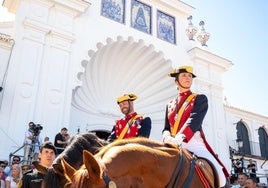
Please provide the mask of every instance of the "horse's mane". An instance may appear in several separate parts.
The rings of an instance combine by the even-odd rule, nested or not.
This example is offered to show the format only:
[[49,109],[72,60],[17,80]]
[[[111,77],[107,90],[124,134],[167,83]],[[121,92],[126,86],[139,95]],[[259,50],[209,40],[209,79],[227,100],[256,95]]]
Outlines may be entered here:
[[61,164],[61,159],[63,158],[71,165],[77,169],[83,164],[82,156],[83,154],[83,150],[86,150],[93,154],[96,154],[102,146],[109,144],[107,142],[103,140],[98,138],[94,133],[85,133],[83,134],[79,134],[72,137],[70,143],[62,153],[57,157],[53,163],[54,164]]
[[159,148],[163,147],[174,148],[178,149],[175,145],[169,144],[167,144],[154,140],[143,137],[134,137],[136,138],[124,139],[116,140],[108,145],[105,146],[101,148],[101,150],[95,155],[98,157],[102,158],[105,153],[113,147],[118,146],[123,146],[129,144],[136,144],[153,148]]

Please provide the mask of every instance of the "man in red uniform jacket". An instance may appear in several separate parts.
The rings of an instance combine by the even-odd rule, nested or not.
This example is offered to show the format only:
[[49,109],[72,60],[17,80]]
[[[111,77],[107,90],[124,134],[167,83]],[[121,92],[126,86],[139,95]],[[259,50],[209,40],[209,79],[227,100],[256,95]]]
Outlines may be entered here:
[[149,138],[151,129],[151,121],[150,117],[144,117],[143,115],[137,114],[138,113],[134,111],[134,105],[133,101],[137,99],[137,95],[133,94],[126,94],[122,96],[120,96],[117,100],[117,104],[118,104],[121,111],[125,116],[125,117],[121,119],[116,121],[115,125],[114,125],[110,135],[107,140],[110,142],[116,139],[123,139],[141,136],[141,137],[145,137]]

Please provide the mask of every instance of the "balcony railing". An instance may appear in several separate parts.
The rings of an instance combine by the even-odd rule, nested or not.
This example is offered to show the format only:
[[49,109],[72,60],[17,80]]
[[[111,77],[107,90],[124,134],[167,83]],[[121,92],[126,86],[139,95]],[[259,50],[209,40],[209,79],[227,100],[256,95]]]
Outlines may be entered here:
[[[233,145],[231,147],[233,150],[233,154],[247,156],[252,157],[256,157],[266,159],[268,158],[268,151],[262,151],[264,152],[262,153],[267,155],[262,155],[261,149],[260,147],[260,143],[251,141],[249,141],[249,147],[248,146],[247,144],[246,146],[244,142],[242,147],[238,147],[238,146],[235,139],[233,142]],[[246,148],[249,148],[250,150],[251,151],[246,150]],[[268,148],[263,148],[266,149]]]

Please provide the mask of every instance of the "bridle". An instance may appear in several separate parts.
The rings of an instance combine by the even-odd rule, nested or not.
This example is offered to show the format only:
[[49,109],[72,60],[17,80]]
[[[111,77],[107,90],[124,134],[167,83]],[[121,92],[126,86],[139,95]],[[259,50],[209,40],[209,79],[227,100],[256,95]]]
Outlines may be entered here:
[[117,187],[115,182],[110,179],[108,175],[107,176],[105,172],[103,172],[102,177],[106,185],[105,188],[116,188]]

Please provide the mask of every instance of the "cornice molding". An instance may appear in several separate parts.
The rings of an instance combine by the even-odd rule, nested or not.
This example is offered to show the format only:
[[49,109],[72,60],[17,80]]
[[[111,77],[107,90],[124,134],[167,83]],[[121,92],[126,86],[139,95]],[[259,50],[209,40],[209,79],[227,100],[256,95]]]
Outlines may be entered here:
[[56,6],[56,4],[64,6],[71,10],[75,11],[78,14],[76,15],[80,15],[85,12],[86,12],[86,11],[90,6],[91,4],[88,2],[80,0],[54,0],[55,4]]
[[194,61],[198,60],[200,61],[207,62],[221,68],[223,71],[224,72],[228,71],[229,68],[233,65],[231,61],[227,59],[223,58],[208,51],[200,48],[198,47],[194,47],[188,51],[189,57]]
[[177,0],[153,0],[152,2],[159,6],[157,7],[164,8],[162,11],[168,12],[170,13],[174,12],[178,14],[184,18],[185,19],[190,15],[191,15],[193,11],[195,8],[181,1]]
[[[77,15],[81,15],[83,13],[90,7],[91,3],[87,2],[88,1],[78,0],[51,0],[53,1],[45,0],[38,0],[39,2],[48,3],[54,2],[54,5],[61,5],[69,9],[70,10],[75,11]],[[3,7],[5,7],[7,8],[9,12],[16,14],[18,8],[20,3],[20,0],[4,0],[3,3]]]
[[230,104],[224,104],[224,106],[225,110],[231,113],[239,114],[243,114],[245,116],[249,118],[256,119],[261,119],[263,121],[267,121],[268,123],[268,116],[266,116],[254,113],[254,112],[247,111],[243,109],[229,105]]

